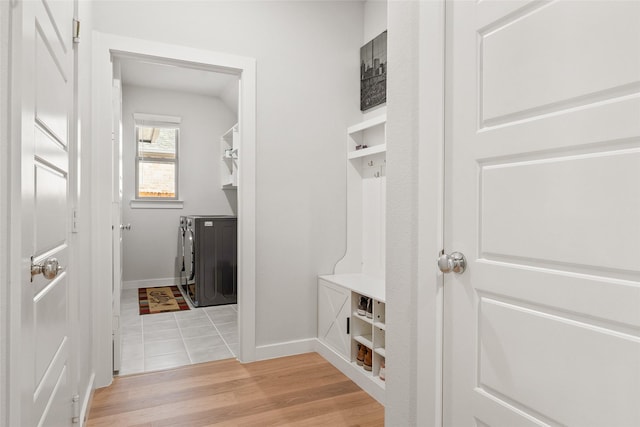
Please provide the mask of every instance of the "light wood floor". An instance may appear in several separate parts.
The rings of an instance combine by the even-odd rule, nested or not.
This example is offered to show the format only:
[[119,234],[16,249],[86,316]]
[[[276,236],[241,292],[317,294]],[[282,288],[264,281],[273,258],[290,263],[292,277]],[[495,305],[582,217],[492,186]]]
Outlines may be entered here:
[[311,353],[242,365],[233,359],[194,365],[167,371],[118,377],[111,386],[96,391],[91,405],[88,426],[128,426],[145,427],[168,426],[194,427],[199,426],[335,426],[383,426],[385,409],[318,354]]

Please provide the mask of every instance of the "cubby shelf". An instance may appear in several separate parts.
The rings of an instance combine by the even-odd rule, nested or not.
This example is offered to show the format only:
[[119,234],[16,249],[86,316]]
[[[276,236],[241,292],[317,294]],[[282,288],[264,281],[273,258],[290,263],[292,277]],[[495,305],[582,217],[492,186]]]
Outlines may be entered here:
[[359,343],[364,345],[369,348],[372,348],[373,344],[371,335],[367,336],[354,336],[353,339]]
[[373,320],[370,318],[357,314],[357,312],[356,310],[353,314],[352,319],[358,319],[364,322],[371,324],[373,324]]
[[354,134],[374,127],[380,125],[385,124],[387,118],[386,114],[382,114],[367,120],[365,120],[357,124],[351,126],[347,128],[347,134]]
[[238,125],[236,124],[223,134],[220,139],[221,167],[221,188],[225,190],[233,190],[237,189],[238,179],[238,154],[239,140]]
[[[349,160],[386,152],[386,114],[383,114],[362,122],[352,126],[347,129],[347,156]],[[358,146],[366,146],[366,148],[357,149]]]
[[348,153],[348,159],[354,159],[363,157],[375,154],[386,152],[386,144],[377,145],[358,150],[352,151]]

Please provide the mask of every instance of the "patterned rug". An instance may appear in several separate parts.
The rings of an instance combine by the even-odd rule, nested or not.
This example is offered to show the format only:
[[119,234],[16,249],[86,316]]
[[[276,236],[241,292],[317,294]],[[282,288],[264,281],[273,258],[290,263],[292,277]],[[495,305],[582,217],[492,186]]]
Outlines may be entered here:
[[138,288],[139,310],[140,315],[185,310],[190,309],[184,298],[180,292],[177,286],[168,286],[164,287]]

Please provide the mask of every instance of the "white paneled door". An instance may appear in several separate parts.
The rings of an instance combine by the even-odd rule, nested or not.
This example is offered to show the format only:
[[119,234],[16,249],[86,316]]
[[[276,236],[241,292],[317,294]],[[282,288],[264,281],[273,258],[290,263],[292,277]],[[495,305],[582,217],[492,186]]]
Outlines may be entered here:
[[452,1],[447,4],[447,47],[445,252],[464,252],[468,262],[467,272],[445,274],[444,426],[600,426],[625,427],[640,426],[640,1],[483,1]]
[[[74,93],[74,68],[73,27],[74,1],[21,1],[16,11],[21,11],[20,64],[14,68],[20,73],[20,90],[22,169],[22,254],[24,258],[21,301],[21,409],[21,426],[67,426],[72,424],[72,388],[73,370],[70,365],[71,341],[69,314],[70,283],[68,270],[70,254],[68,234],[70,226],[69,191],[70,171],[69,152],[73,139]],[[32,265],[29,273],[29,259]]]

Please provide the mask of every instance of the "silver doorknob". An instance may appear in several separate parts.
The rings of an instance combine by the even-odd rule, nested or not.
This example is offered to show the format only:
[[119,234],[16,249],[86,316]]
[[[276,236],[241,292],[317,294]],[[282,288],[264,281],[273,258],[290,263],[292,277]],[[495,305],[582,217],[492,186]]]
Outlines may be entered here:
[[32,277],[39,274],[43,274],[46,279],[50,280],[56,277],[58,273],[62,268],[59,264],[57,258],[49,258],[41,264],[31,264],[31,275]]
[[464,255],[459,252],[454,252],[450,254],[443,254],[439,257],[438,262],[438,266],[441,272],[446,273],[455,272],[453,273],[461,274],[465,271],[466,267],[466,259]]

